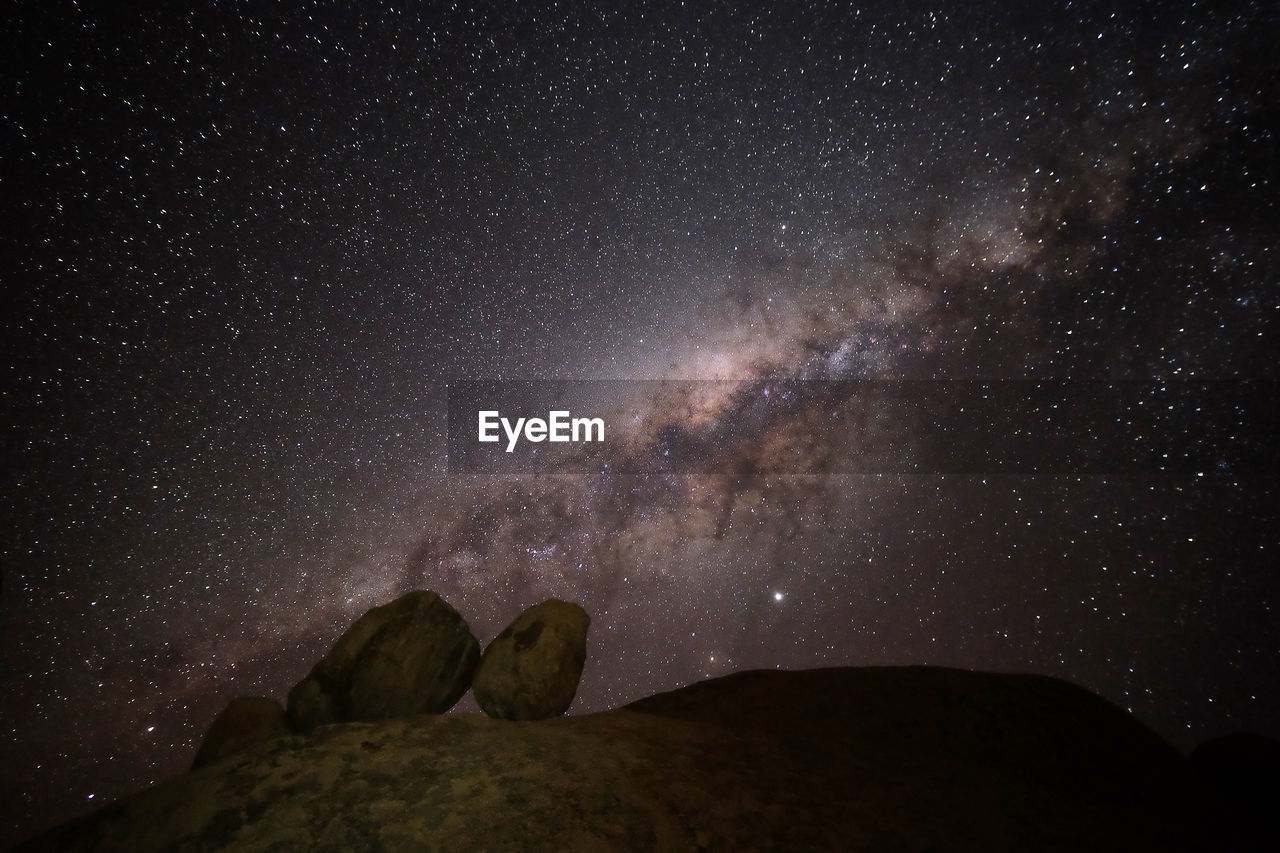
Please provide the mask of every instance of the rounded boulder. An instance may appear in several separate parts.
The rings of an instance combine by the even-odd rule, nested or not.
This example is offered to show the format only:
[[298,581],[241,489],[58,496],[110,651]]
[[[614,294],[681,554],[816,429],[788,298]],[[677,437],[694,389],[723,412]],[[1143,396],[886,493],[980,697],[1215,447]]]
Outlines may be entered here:
[[551,599],[524,611],[485,650],[473,683],[474,696],[482,709],[489,717],[507,720],[539,720],[563,714],[572,703],[585,662],[587,632],[591,619],[580,605]]
[[366,721],[446,712],[467,691],[480,659],[479,645],[462,616],[432,591],[415,591],[365,613],[345,632],[332,649],[289,694],[289,718],[303,731],[331,722]]

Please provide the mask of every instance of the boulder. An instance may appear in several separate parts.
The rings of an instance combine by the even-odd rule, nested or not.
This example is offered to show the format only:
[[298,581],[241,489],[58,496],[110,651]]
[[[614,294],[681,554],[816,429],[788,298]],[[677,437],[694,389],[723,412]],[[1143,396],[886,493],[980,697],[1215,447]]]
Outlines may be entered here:
[[563,714],[572,703],[583,668],[586,654],[586,636],[591,617],[579,605],[552,599],[526,610],[485,649],[473,686],[476,701],[489,717],[507,720],[539,720]]
[[254,744],[293,733],[284,710],[278,701],[264,697],[239,697],[232,700],[212,723],[193,761],[193,769],[211,763]]
[[309,676],[292,688],[287,697],[288,719],[297,730],[305,732],[310,731],[319,726],[332,724],[339,722],[332,697],[324,691],[317,679]]
[[467,690],[480,658],[479,645],[460,614],[433,592],[415,591],[365,613],[341,636],[333,648],[288,695],[288,717],[301,732],[334,722],[369,721],[448,711]]

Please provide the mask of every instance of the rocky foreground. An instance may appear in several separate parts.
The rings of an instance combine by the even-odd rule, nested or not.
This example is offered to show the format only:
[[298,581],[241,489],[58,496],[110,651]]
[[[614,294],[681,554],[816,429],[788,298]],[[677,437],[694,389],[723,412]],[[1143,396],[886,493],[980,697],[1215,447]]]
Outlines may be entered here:
[[916,667],[746,672],[697,684],[601,714],[516,722],[463,713],[321,726],[309,735],[289,734],[249,747],[31,840],[19,850],[182,851],[404,850],[866,850],[870,851],[1125,850],[1231,849],[1232,824],[1224,797],[1200,781],[1188,760],[1124,712],[1080,688],[1049,678]]

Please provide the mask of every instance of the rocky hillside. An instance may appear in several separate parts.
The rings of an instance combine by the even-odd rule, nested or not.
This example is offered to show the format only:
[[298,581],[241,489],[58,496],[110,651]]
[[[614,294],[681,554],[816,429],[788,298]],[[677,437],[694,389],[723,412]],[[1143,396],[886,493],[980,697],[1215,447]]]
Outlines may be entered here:
[[19,850],[159,851],[428,850],[866,850],[871,851],[1154,850],[1217,849],[1203,828],[1220,809],[1220,796],[1198,782],[1188,761],[1124,712],[1082,689],[1051,679],[920,667],[746,672],[697,684],[602,714],[515,722],[467,713],[321,725],[308,735],[289,734],[253,745],[33,839]]

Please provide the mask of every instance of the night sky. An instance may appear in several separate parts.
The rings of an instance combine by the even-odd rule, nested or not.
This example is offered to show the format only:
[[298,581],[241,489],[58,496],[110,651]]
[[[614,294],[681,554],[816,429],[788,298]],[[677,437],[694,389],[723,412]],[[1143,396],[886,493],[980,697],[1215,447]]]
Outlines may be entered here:
[[[1278,379],[1280,12],[1271,2],[862,4],[685,2],[396,5],[377,3],[90,4],[40,1],[6,5],[0,110],[4,381],[0,746],[3,843],[184,770],[210,721],[233,695],[284,696],[359,613],[417,587],[440,592],[485,644],[524,607],[552,596],[581,602],[593,616],[588,661],[573,713],[601,710],[690,681],[752,667],[923,664],[1041,673],[1074,680],[1126,708],[1181,748],[1239,728],[1280,736],[1280,518],[1270,405]],[[446,464],[446,383],[506,380],[731,380],[676,388],[622,381],[591,385],[645,412],[588,468],[487,475]]]

